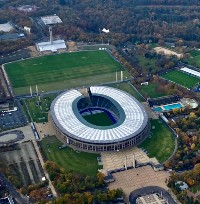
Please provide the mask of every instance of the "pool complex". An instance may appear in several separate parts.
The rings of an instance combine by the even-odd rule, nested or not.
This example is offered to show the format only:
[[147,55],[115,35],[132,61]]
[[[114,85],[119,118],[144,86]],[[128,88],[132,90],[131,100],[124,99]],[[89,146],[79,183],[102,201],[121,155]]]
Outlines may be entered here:
[[180,103],[173,103],[175,104],[170,104],[157,107],[153,108],[153,110],[157,112],[168,111],[178,108],[178,109],[183,107],[184,106]]

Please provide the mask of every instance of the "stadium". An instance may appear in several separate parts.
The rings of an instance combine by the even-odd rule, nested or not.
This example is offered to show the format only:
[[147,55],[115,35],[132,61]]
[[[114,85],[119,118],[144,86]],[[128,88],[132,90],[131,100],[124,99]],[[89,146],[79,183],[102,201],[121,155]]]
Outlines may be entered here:
[[80,150],[93,152],[110,151],[118,151],[137,144],[143,140],[148,134],[149,127],[148,122],[148,117],[142,105],[133,97],[127,93],[118,89],[104,86],[93,86],[93,87],[77,90],[73,89],[65,92],[55,98],[51,105],[50,112],[50,120],[55,128],[58,137],[66,142],[66,144]]

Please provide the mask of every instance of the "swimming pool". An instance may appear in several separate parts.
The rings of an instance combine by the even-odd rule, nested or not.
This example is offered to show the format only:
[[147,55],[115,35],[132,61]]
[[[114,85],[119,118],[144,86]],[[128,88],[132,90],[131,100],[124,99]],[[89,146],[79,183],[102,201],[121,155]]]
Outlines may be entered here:
[[181,103],[176,103],[174,104],[170,104],[166,105],[153,108],[154,111],[159,112],[172,110],[178,108],[178,109],[183,107]]
[[164,110],[170,110],[178,108],[182,108],[183,107],[181,103],[177,103],[175,104],[171,104],[163,106]]

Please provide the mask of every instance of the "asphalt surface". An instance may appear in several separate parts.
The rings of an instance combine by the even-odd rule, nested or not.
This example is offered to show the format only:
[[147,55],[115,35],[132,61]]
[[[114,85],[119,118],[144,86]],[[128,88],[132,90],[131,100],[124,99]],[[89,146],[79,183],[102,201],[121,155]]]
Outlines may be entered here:
[[157,193],[161,194],[162,192],[162,196],[167,200],[169,204],[177,204],[173,199],[169,193],[164,189],[160,187],[156,186],[149,186],[147,187],[141,188],[134,191],[130,194],[129,199],[130,203],[132,204],[136,204],[136,199],[139,197],[150,194]]
[[7,179],[1,172],[0,175],[0,179],[5,186],[6,186],[9,191],[11,196],[17,201],[17,203],[21,204],[25,204],[27,203],[16,190],[15,188]]

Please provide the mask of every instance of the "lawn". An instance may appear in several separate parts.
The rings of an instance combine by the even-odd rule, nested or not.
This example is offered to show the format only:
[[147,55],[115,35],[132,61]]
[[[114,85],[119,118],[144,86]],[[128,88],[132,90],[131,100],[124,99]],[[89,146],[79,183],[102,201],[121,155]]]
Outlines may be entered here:
[[[22,94],[29,93],[30,84],[34,90],[36,83],[38,86],[39,92],[44,91],[62,90],[87,85],[91,85],[113,81],[115,81],[115,72],[118,71],[124,70],[121,64],[115,60],[105,51],[85,51],[81,52],[76,52],[60,54],[56,55],[44,56],[36,58],[29,59],[7,64],[5,68],[13,88],[16,95]],[[124,72],[124,75],[127,76],[128,72]]]
[[108,126],[113,125],[113,123],[109,117],[106,113],[102,112],[103,113],[100,113],[88,115],[83,116],[84,119],[88,122],[94,125],[99,126]]
[[143,102],[144,100],[134,89],[130,84],[131,83],[127,83],[125,82],[123,83],[113,84],[109,86],[120,89],[130,94],[138,100],[138,101]]
[[171,71],[165,74],[161,75],[164,78],[168,80],[172,81],[185,87],[190,88],[194,87],[199,81],[200,83],[200,79],[196,77],[188,75],[188,74],[175,70],[174,70],[172,71]]
[[198,50],[192,50],[188,52],[188,54],[189,52],[192,57],[196,57],[196,56],[200,55],[200,51]]
[[[146,150],[147,150],[149,154],[147,155],[150,157],[155,157],[157,158],[159,162],[163,162],[167,160],[171,155],[173,153],[174,147],[174,137],[173,135],[167,127],[159,120],[152,120],[151,123],[151,128],[152,126],[151,132],[149,137],[142,142],[139,146],[140,148],[142,147]],[[154,126],[154,130],[153,128]]]
[[189,59],[188,60],[187,62],[189,62],[187,63],[193,66],[198,67],[200,68],[200,54],[196,53],[198,52],[200,51],[198,51],[194,53],[191,54],[195,56],[194,57]]
[[157,87],[160,86],[159,84],[155,83],[149,83],[148,85],[144,85],[140,86],[139,90],[142,95],[146,98],[151,97],[149,98],[154,98],[163,96],[167,95],[163,92],[159,92],[157,91]]
[[38,97],[28,99],[24,99],[23,102],[24,105],[23,106],[26,113],[28,116],[28,112],[25,105],[26,102],[27,107],[29,110],[31,116],[34,122],[47,122],[48,120],[48,112],[50,108],[50,106],[52,102],[56,96],[55,94],[51,94],[53,95],[43,96],[45,97],[40,97],[40,102]]
[[83,173],[81,174],[92,176],[96,176],[97,172],[98,172],[98,168],[101,168],[101,166],[98,166],[97,159],[97,157],[100,157],[100,155],[91,153],[79,152],[75,151],[72,149],[68,147],[61,149],[57,148],[62,145],[64,145],[54,136],[50,136],[45,138],[44,138],[41,143],[46,156],[49,160],[53,161],[58,165],[63,168],[67,170],[72,170],[76,172]]

